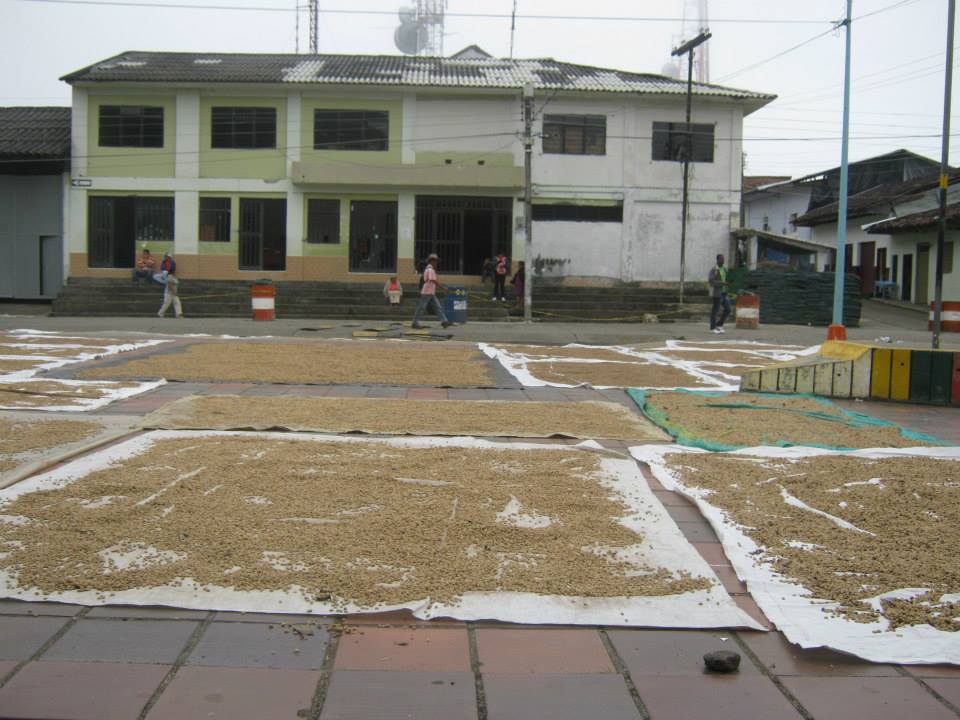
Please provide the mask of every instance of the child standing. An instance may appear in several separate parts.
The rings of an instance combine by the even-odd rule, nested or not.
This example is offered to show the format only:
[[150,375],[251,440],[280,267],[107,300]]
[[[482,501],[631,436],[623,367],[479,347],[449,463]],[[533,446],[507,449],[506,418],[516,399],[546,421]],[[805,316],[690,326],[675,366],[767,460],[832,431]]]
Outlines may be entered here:
[[388,301],[391,308],[392,309],[399,306],[403,292],[402,287],[398,280],[398,276],[391,276],[385,283],[383,289],[383,295]]

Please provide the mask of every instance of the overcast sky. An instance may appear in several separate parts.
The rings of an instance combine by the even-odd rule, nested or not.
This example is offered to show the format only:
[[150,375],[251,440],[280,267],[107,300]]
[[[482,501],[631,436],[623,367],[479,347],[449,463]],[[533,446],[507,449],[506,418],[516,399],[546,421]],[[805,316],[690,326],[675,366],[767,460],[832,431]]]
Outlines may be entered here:
[[[746,120],[746,174],[802,175],[840,165],[844,34],[831,28],[845,13],[845,0],[709,0],[709,43],[710,82],[776,94],[778,99]],[[135,7],[26,0],[0,0],[0,49],[4,69],[0,77],[0,105],[69,105],[69,87],[58,77],[126,50],[246,52],[295,52],[297,19],[299,15],[299,51],[308,50],[308,18],[305,8],[296,13],[297,0],[132,0],[128,2],[260,8],[255,10]],[[850,161],[904,148],[939,160],[943,104],[947,0],[853,0],[853,46]],[[684,9],[692,27],[699,3],[693,0],[518,0],[513,57],[551,57],[558,60],[637,72],[660,73],[670,60],[670,49],[681,41]],[[397,54],[393,39],[398,7],[410,0],[320,0],[319,52]],[[448,0],[443,53],[448,54],[474,43],[496,56],[509,56],[512,0]],[[954,121],[951,163],[960,161],[960,126]],[[478,12],[502,17],[464,17]]]

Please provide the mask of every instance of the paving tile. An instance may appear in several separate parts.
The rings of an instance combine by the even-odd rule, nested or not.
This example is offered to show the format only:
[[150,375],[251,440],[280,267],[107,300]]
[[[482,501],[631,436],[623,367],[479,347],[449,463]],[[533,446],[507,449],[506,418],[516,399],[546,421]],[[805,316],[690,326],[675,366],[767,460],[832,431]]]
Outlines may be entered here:
[[426,388],[412,387],[407,390],[406,396],[408,399],[429,400],[448,400],[448,390],[437,388]]
[[450,618],[439,617],[428,620],[419,619],[413,616],[412,612],[408,610],[396,610],[373,613],[360,613],[343,616],[343,624],[349,626],[367,626],[371,625],[384,626],[427,626],[436,627],[440,626],[451,627],[467,627],[463,621]]
[[522,401],[526,399],[522,389],[502,388],[495,388],[487,391],[490,400],[503,401]]
[[779,676],[883,676],[896,677],[900,674],[894,666],[864,661],[855,657],[823,648],[811,649],[804,649],[787,641],[780,632],[746,633],[741,635],[742,639],[772,673]]
[[186,664],[207,666],[318,669],[322,667],[330,635],[325,628],[307,624],[288,626],[260,623],[215,622],[210,624],[186,660]]
[[0,661],[0,680],[1,680],[18,665],[21,664],[17,661]]
[[112,606],[93,607],[85,617],[90,618],[132,618],[178,620],[203,620],[207,615],[207,611],[164,607]]
[[690,543],[706,561],[711,565],[730,565],[729,561],[723,551],[722,546],[719,542],[701,542],[695,541]]
[[213,617],[213,622],[243,622],[277,624],[298,624],[307,623],[319,625],[330,625],[336,620],[335,616],[325,615],[260,613],[252,612],[217,611]]
[[912,679],[905,677],[830,677],[783,677],[782,682],[804,707],[818,720],[847,720],[851,718],[868,718],[872,720],[901,720],[906,717],[927,720],[955,720],[956,716]]
[[928,678],[926,677],[939,678],[960,678],[960,666],[952,665],[939,664],[937,665],[913,665],[903,666],[903,669],[915,677]]
[[17,615],[52,616],[73,617],[85,606],[47,602],[31,602],[15,600],[0,600],[0,615],[8,614]]
[[[632,675],[632,679],[639,695],[652,717],[658,720],[686,720],[692,718],[748,718],[752,720],[798,720],[802,717],[771,680],[761,675],[745,674],[692,676],[686,675]],[[874,719],[869,715],[853,714],[845,718],[860,717]]]
[[767,630],[771,630],[775,627],[766,617],[760,608],[750,595],[733,595],[732,598],[737,606],[743,610]]
[[535,629],[523,630],[501,629],[479,629],[476,634],[479,658],[482,673],[611,673],[615,671],[598,633],[587,629]]
[[487,391],[483,389],[470,389],[454,388],[448,390],[448,399],[460,401],[483,401],[489,399]]
[[[700,676],[706,672],[702,658],[707,652],[718,650],[731,650],[739,653],[739,647],[731,633],[675,630],[609,630],[608,635],[622,660],[632,675],[677,675]],[[747,657],[742,657],[739,676],[756,675],[760,672]]]
[[715,565],[710,567],[720,580],[727,592],[733,595],[743,594],[747,593],[747,586],[738,578],[734,569],[730,566]]
[[320,720],[393,720],[401,718],[415,718],[419,720],[477,720],[475,684],[472,673],[436,672],[338,671],[333,673]]
[[552,720],[582,720],[587,717],[601,720],[636,720],[641,717],[621,675],[583,674],[519,675],[484,674],[484,690],[489,720],[516,720],[530,718],[548,718]]
[[[657,498],[665,507],[676,506],[693,507],[693,503],[682,495],[671,491],[663,490],[659,490],[651,484],[654,494]],[[654,480],[653,482],[658,482]]]
[[687,540],[691,542],[702,543],[716,542],[716,535],[712,528],[703,519],[695,522],[678,522],[677,525],[681,532]]
[[366,394],[366,388],[364,387],[353,385],[341,385],[339,386],[332,386],[328,388],[327,397],[340,397],[353,398],[364,397]]
[[406,398],[407,388],[399,386],[378,386],[376,387],[370,387],[366,389],[365,397],[372,398]]
[[667,512],[674,521],[679,524],[683,522],[694,523],[705,523],[705,520],[696,507],[688,504],[682,505],[674,505],[666,506]]
[[170,664],[174,662],[199,623],[191,621],[80,619],[43,656],[44,661],[84,661]]
[[469,672],[471,668],[468,636],[465,629],[445,628],[387,628],[367,627],[356,632],[342,635],[338,646],[335,665],[336,670],[446,671],[455,672]]
[[182,667],[165,690],[147,716],[147,720],[189,720],[195,718],[218,720],[256,720],[307,717],[320,675],[319,671],[292,669]]
[[16,616],[12,615],[0,617],[0,660],[12,660],[19,661],[28,659],[63,626],[69,621],[65,617],[48,617]]
[[5,718],[40,720],[128,720],[137,717],[146,703],[169,671],[169,667],[161,665],[55,662],[33,662],[24,667],[0,691],[0,710]]
[[960,709],[960,677],[954,678],[933,678],[925,679],[924,682],[956,707]]

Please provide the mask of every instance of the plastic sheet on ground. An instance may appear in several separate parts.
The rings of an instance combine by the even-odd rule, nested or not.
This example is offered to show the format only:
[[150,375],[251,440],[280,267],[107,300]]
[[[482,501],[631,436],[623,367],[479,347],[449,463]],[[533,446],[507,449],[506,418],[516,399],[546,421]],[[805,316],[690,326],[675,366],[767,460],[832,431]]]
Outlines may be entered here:
[[[623,354],[623,361],[600,360],[589,357],[588,346],[568,345],[563,348],[584,348],[585,357],[579,358],[567,356],[531,359],[523,354],[517,354],[491,344],[480,343],[479,348],[488,357],[496,360],[517,380],[526,387],[574,387],[586,385],[600,389],[622,387],[624,385],[609,385],[597,383],[566,383],[554,382],[537,377],[534,369],[537,364],[552,363],[560,367],[564,364],[608,366],[622,365],[626,366],[663,367],[664,371],[672,373],[678,370],[689,378],[689,385],[680,386],[670,383],[650,385],[644,387],[670,388],[734,390],[737,386],[728,375],[702,368],[699,362],[669,359],[655,352],[640,351],[621,346],[604,346],[603,349]],[[601,349],[593,345],[591,349]]]
[[[885,619],[869,623],[856,622],[823,612],[837,606],[835,602],[812,597],[806,588],[780,575],[756,558],[763,550],[737,525],[731,522],[721,509],[710,503],[706,492],[694,486],[684,484],[668,469],[666,458],[671,455],[706,454],[705,450],[667,445],[630,447],[634,458],[649,465],[654,475],[666,488],[682,493],[693,501],[714,529],[739,578],[746,584],[751,595],[766,615],[790,641],[804,648],[826,647],[876,662],[911,664],[960,663],[960,632],[945,632],[928,625],[902,626],[892,631]],[[827,455],[873,458],[920,456],[960,460],[960,448],[873,449],[842,453],[812,448],[785,448],[759,447],[735,451],[733,455],[762,458],[800,458]],[[917,595],[916,588],[904,588],[903,593],[907,596]]]
[[[926,444],[943,445],[948,444],[932,436],[901,427],[891,422],[841,408],[828,400],[810,394],[796,393],[789,396],[769,393],[749,393],[750,398],[769,398],[783,404],[791,398],[803,398],[823,405],[823,412],[795,410],[772,406],[756,405],[738,400],[737,393],[710,391],[688,391],[683,389],[674,391],[707,398],[730,398],[730,403],[718,407],[752,411],[782,416],[798,415],[825,422],[827,428],[831,423],[836,427],[842,426],[862,429],[875,428],[896,428],[904,438]],[[734,451],[748,446],[722,442],[718,439],[696,434],[679,422],[677,418],[671,418],[661,409],[648,404],[649,391],[637,388],[629,388],[625,391],[636,403],[645,417],[672,436],[681,445],[719,452]],[[803,446],[842,451],[856,449],[823,443],[798,442],[785,437],[765,444],[778,447]]]
[[[117,339],[64,335],[56,332],[27,329],[17,329],[0,336],[0,359],[38,361],[33,368],[0,374],[0,390],[6,399],[0,399],[0,409],[9,410],[25,409],[44,412],[84,412],[102,407],[112,402],[146,392],[162,385],[165,381],[116,383],[107,381],[95,382],[49,378],[42,375],[44,371],[60,369],[69,365],[158,345],[168,341],[151,339],[130,342]],[[4,348],[16,349],[18,354],[4,354]],[[77,396],[85,390],[89,396]],[[57,355],[48,355],[53,350]]]
[[[633,460],[600,453],[599,458],[605,479],[599,486],[629,510],[618,523],[641,534],[645,542],[623,549],[624,554],[648,566],[708,579],[710,588],[658,597],[589,597],[547,596],[524,592],[466,592],[460,601],[442,605],[424,597],[400,604],[374,607],[337,606],[319,599],[308,599],[293,586],[287,591],[241,591],[219,586],[198,587],[188,578],[180,585],[134,589],[117,592],[84,591],[47,593],[41,596],[17,585],[15,577],[6,571],[0,573],[0,597],[99,605],[104,604],[165,605],[198,609],[319,614],[366,612],[408,608],[417,618],[450,617],[468,620],[482,618],[521,623],[586,624],[694,628],[738,627],[763,629],[733,602],[706,562],[692,548],[651,491]],[[322,443],[365,443],[387,448],[472,448],[486,451],[533,450],[552,452],[580,451],[594,456],[595,442],[584,443],[580,447],[518,443],[498,443],[472,438],[375,439],[295,434],[157,431],[140,436],[74,461],[45,474],[31,478],[0,492],[0,522],[23,522],[23,518],[3,517],[5,505],[24,494],[61,487],[82,480],[85,476],[145,454],[149,456],[156,442],[184,439],[194,443],[202,458],[204,438],[243,437],[267,442],[275,440],[317,443],[318,458],[323,452]],[[216,500],[211,498],[211,512],[216,512]],[[91,504],[100,499],[79,499]]]

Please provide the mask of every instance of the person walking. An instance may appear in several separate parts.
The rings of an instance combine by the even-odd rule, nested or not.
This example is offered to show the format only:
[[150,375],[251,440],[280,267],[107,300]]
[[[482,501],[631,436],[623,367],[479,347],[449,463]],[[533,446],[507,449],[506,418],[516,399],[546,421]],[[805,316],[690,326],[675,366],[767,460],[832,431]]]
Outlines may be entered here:
[[494,259],[494,285],[492,301],[506,302],[505,283],[506,278],[509,273],[509,260],[502,252],[498,252]]
[[178,296],[178,278],[173,274],[168,274],[165,280],[163,302],[158,312],[158,317],[162,318],[172,303],[174,312],[176,318],[182,318],[183,314],[181,302]]
[[427,257],[427,263],[422,274],[423,284],[420,293],[420,298],[412,322],[412,327],[419,330],[424,327],[419,321],[423,311],[432,308],[441,320],[441,325],[445,328],[452,324],[445,315],[436,297],[436,289],[446,289],[438,283],[436,268],[439,261],[438,255],[432,254]]
[[716,265],[709,271],[708,278],[712,301],[710,317],[710,329],[713,334],[725,334],[724,323],[731,311],[731,305],[726,289],[728,284],[726,278],[726,269],[724,265],[724,257],[721,253],[716,258]]

